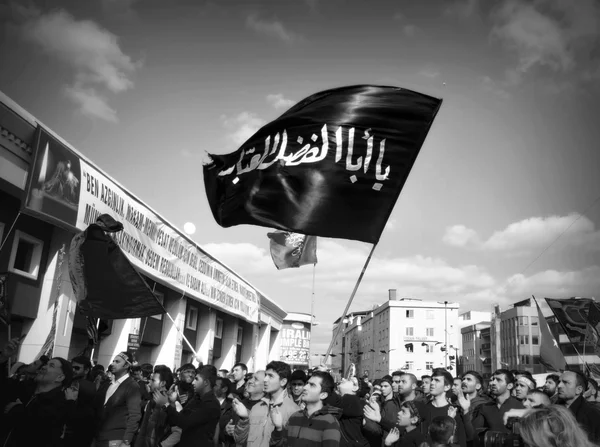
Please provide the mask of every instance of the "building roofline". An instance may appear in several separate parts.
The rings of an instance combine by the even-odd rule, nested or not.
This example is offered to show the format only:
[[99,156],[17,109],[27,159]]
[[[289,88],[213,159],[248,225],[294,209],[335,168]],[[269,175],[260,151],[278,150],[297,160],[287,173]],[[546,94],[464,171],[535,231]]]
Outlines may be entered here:
[[167,219],[130,190],[112,177],[87,157],[81,153],[63,138],[37,118],[18,104],[7,95],[0,90],[0,102],[8,108],[19,117],[30,124],[34,127],[40,126],[55,138],[66,146],[87,163],[91,165],[122,189],[159,217],[191,244],[194,244],[197,248],[215,261],[222,265],[259,293],[261,298],[261,306],[264,297],[273,307],[276,312],[284,317],[287,315],[286,311],[278,304],[228,265],[214,256]]

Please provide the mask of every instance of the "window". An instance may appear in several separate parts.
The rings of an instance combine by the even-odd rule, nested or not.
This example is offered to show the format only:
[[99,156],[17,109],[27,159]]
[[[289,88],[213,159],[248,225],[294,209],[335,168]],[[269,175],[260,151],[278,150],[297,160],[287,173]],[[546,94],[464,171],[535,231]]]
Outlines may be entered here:
[[186,322],[186,329],[194,330],[194,332],[197,328],[198,312],[198,308],[194,306],[189,306],[187,311]]
[[406,330],[406,336],[411,336],[415,335],[413,333],[413,327],[407,327]]
[[432,310],[426,310],[426,319],[434,319],[434,311]]
[[[161,305],[164,305],[164,294],[160,292],[155,292],[157,291],[153,292],[158,301],[159,301]],[[158,314],[150,317],[158,320],[162,320],[162,314]]]
[[38,276],[42,253],[43,245],[42,241],[18,230],[16,230],[9,262],[9,271],[31,279],[37,280]]
[[435,363],[431,362],[426,362],[425,365],[425,369],[428,370],[433,370],[433,364]]
[[539,343],[539,337],[536,335],[532,335],[532,344],[534,345],[538,345]]
[[242,344],[243,336],[243,327],[238,326],[237,337],[237,344],[240,345]]
[[528,317],[526,316],[522,316],[518,317],[518,322],[519,326],[527,326],[528,324]]
[[221,339],[223,334],[223,321],[221,318],[217,318],[216,321],[215,334],[215,338],[217,338]]
[[427,344],[425,346],[425,352],[428,353],[432,353],[433,351],[433,346],[431,346]]
[[406,352],[409,353],[413,353],[413,345],[414,344],[410,343],[406,345],[405,344]]
[[402,369],[408,370],[412,370],[414,366],[414,362],[410,361],[408,361],[405,363],[405,367]]
[[531,326],[538,326],[538,317],[533,316],[529,318],[531,319],[530,320]]
[[434,328],[426,328],[426,336],[431,337],[435,336],[434,335]]
[[529,336],[527,335],[521,335],[522,336],[519,336],[521,346],[522,345],[529,344]]
[[411,319],[415,318],[414,317],[414,310],[406,310],[406,318]]

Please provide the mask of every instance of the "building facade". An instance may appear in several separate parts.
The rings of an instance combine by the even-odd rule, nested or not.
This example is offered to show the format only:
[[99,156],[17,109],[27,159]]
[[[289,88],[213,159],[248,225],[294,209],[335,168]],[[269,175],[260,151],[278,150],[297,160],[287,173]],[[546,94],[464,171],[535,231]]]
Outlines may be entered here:
[[30,362],[50,348],[54,356],[71,358],[86,350],[89,340],[87,319],[80,313],[69,277],[68,254],[72,237],[95,221],[98,214],[107,213],[124,224],[124,229],[114,239],[169,313],[145,318],[95,321],[100,341],[93,351],[94,361],[107,366],[118,351],[134,350],[138,362],[157,363],[175,367],[190,361],[214,364],[218,368],[230,368],[237,361],[246,362],[251,369],[264,367],[268,361],[279,358],[281,329],[287,312],[234,271],[201,248],[194,241],[111,178],[46,126],[0,92],[0,239],[3,244],[0,250],[0,272],[7,272],[5,299],[11,312],[10,329],[0,331],[0,343],[5,343],[8,337],[23,337],[18,356],[19,361]]
[[459,375],[463,374],[467,371],[477,371],[486,378],[490,377],[491,373],[491,351],[490,328],[490,322],[481,322],[476,324],[471,325],[461,328],[462,342],[462,355],[460,359],[458,367]]
[[397,370],[404,370],[419,376],[430,373],[433,368],[446,367],[452,371],[456,371],[457,359],[460,354],[458,346],[460,331],[458,327],[458,315],[459,307],[458,303],[430,302],[407,298],[397,298],[395,290],[389,290],[389,299],[368,313],[354,314],[352,319],[347,318],[344,329],[342,340],[334,344],[333,355],[341,356],[339,374],[345,370],[341,367],[354,363],[357,368],[357,374],[366,374],[373,378],[381,377]]

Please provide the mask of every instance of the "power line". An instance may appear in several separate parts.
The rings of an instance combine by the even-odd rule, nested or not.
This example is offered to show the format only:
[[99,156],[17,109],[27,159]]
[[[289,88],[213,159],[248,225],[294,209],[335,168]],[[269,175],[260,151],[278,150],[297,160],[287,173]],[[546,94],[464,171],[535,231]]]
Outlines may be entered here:
[[570,225],[564,230],[534,259],[522,270],[520,274],[522,274],[538,260],[542,257],[544,253],[548,250],[568,231],[579,219],[587,214],[589,210],[591,210],[600,200],[600,196],[598,196],[584,211],[583,213],[580,213],[578,217],[572,221]]

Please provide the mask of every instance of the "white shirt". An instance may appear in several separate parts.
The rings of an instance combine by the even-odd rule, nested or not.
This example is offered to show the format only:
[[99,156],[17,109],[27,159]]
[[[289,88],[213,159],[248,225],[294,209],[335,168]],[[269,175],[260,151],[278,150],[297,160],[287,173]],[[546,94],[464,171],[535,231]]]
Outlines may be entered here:
[[121,378],[112,383],[107,390],[105,398],[105,406],[109,399],[119,387],[129,376],[129,374],[124,374]]

